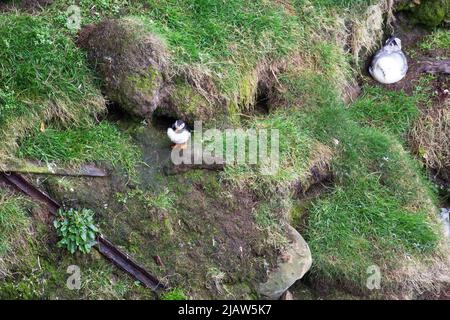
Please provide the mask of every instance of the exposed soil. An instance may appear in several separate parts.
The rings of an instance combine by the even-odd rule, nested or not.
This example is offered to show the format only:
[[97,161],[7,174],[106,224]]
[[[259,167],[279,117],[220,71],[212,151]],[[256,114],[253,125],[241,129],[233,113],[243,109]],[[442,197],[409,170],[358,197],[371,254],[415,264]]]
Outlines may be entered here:
[[450,300],[450,282],[449,284],[439,292],[439,294],[432,293],[430,292],[426,292],[422,294],[418,297],[418,299],[423,300]]

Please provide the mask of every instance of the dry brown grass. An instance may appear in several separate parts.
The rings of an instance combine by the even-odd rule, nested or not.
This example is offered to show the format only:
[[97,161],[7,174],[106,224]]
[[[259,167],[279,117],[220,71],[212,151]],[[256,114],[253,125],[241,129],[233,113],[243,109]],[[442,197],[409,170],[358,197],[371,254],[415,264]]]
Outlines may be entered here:
[[211,104],[219,103],[220,105],[222,98],[216,85],[214,81],[213,75],[209,69],[204,66],[200,64],[191,64],[193,65],[171,66],[176,69],[171,71],[172,72],[171,77],[175,77],[180,76],[191,86],[202,96]]
[[450,249],[447,238],[442,234],[442,239],[438,249],[432,256],[424,257],[405,256],[398,260],[403,261],[403,265],[399,268],[385,275],[397,287],[392,289],[388,295],[392,298],[403,299],[414,299],[425,295],[430,298],[444,297],[449,298],[447,290],[450,288],[450,257],[448,253]]
[[369,6],[362,17],[353,17],[351,29],[350,46],[354,62],[358,65],[363,58],[373,53],[374,49],[378,47],[383,36],[384,30],[384,19],[386,14],[386,24],[391,31],[393,30],[391,24],[394,20],[393,11],[393,0],[381,0],[379,3]]
[[410,141],[413,151],[421,157],[427,167],[438,171],[450,169],[450,99],[446,99],[442,104],[422,111],[422,115],[415,123],[410,132]]

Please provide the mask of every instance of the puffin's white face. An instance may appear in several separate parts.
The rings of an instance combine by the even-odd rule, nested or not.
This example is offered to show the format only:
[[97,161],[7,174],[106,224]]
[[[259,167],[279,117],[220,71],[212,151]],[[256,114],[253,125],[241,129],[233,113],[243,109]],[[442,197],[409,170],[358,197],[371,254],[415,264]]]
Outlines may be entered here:
[[179,121],[177,121],[174,123],[174,127],[176,131],[179,131],[185,128],[185,123],[181,121],[177,120]]
[[389,50],[390,51],[400,51],[401,49],[401,40],[398,38],[390,37],[386,42],[385,48]]

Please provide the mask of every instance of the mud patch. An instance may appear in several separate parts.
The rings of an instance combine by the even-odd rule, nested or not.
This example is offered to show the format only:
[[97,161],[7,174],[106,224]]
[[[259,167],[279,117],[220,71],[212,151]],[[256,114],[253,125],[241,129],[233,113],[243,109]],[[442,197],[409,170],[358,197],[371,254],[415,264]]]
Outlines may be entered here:
[[421,26],[413,24],[406,16],[404,13],[400,12],[395,16],[395,20],[393,22],[393,28],[395,31],[395,36],[401,39],[402,43],[402,47],[406,48],[415,46],[419,42],[427,35],[428,35],[430,31]]

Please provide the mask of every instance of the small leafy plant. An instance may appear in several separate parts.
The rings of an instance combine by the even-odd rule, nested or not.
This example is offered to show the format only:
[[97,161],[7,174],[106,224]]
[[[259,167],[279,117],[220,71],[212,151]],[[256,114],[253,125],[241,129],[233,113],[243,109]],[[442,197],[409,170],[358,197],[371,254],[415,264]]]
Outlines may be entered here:
[[69,211],[59,210],[57,219],[53,221],[58,235],[62,239],[57,243],[58,247],[65,248],[73,254],[78,250],[84,253],[89,253],[91,249],[96,243],[96,235],[99,231],[95,225],[93,219],[94,212],[89,209],[76,210],[74,209],[69,209]]
[[188,300],[187,296],[186,295],[182,289],[178,288],[175,288],[171,290],[163,294],[162,293],[161,300]]

